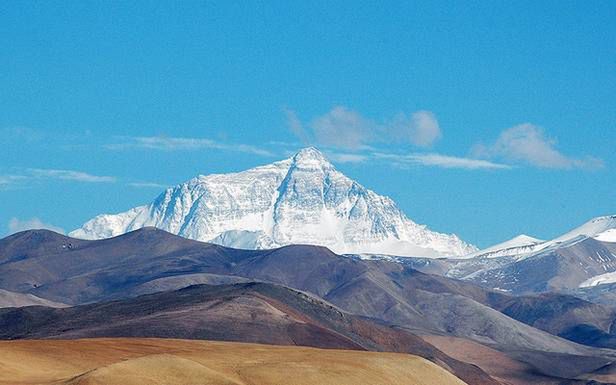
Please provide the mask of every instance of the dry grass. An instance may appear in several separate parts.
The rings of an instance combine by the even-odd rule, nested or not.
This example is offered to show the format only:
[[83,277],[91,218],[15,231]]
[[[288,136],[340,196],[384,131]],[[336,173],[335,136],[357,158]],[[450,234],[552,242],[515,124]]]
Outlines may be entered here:
[[220,342],[161,339],[133,339],[38,340],[6,341],[0,343],[0,385],[44,384],[65,385],[223,385],[318,385],[460,385],[464,383],[436,365],[420,357],[404,354],[321,349]]

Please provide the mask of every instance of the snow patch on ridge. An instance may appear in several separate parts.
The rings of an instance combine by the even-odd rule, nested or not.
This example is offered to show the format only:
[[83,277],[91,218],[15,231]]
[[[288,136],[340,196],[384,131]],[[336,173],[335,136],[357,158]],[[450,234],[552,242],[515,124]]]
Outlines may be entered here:
[[606,284],[612,283],[616,282],[616,272],[609,272],[607,273],[601,274],[590,278],[582,282],[579,286],[580,288],[591,287]]
[[616,229],[610,229],[603,232],[596,234],[593,238],[599,241],[606,242],[616,243]]

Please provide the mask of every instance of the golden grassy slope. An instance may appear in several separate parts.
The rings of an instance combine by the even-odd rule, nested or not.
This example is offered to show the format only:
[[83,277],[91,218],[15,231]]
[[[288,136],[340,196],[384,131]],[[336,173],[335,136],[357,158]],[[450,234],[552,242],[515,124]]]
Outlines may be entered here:
[[405,354],[352,351],[220,342],[161,339],[106,339],[19,341],[0,341],[0,385],[44,384],[65,385],[248,385],[266,384],[289,385],[398,385],[460,385],[464,383],[436,365],[420,357]]

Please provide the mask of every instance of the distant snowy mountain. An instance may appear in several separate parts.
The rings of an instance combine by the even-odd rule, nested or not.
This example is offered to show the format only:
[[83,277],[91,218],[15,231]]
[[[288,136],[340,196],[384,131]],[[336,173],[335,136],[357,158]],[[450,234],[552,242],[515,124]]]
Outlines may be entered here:
[[149,205],[140,206],[116,215],[100,215],[87,222],[81,228],[69,233],[72,237],[88,239],[108,238],[146,226],[153,226],[189,238],[238,248],[259,249],[271,248],[292,244],[311,244],[325,246],[338,253],[367,253],[430,257],[449,256],[456,257],[474,253],[477,249],[461,240],[455,235],[436,233],[408,219],[390,198],[379,195],[342,174],[315,148],[307,148],[298,152],[292,158],[237,173],[200,176],[166,190]]
[[609,215],[595,218],[572,230],[558,237],[548,241],[542,241],[526,236],[517,237],[511,240],[471,254],[465,259],[458,259],[441,262],[447,265],[443,270],[447,276],[471,281],[487,287],[522,294],[541,292],[555,290],[575,293],[578,287],[584,288],[616,283],[616,215]]
[[477,251],[466,256],[468,258],[493,258],[505,256],[514,256],[518,259],[528,257],[540,252],[544,252],[575,244],[584,240],[590,238],[604,242],[616,242],[616,215],[604,216],[594,218],[580,226],[558,237],[548,241],[540,240],[523,234],[505,242]]

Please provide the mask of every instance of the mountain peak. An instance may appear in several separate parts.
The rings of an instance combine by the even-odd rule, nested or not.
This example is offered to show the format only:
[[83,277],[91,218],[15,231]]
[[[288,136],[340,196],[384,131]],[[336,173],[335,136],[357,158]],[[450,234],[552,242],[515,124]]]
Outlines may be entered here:
[[292,160],[294,165],[309,168],[333,167],[326,157],[317,149],[314,147],[307,147],[298,151],[292,158]]
[[511,239],[510,241],[518,243],[521,245],[534,244],[545,242],[545,241],[525,234],[521,234]]
[[477,250],[452,234],[436,233],[408,219],[391,199],[380,196],[339,172],[320,151],[308,146],[286,160],[236,173],[202,176],[167,189],[151,203],[114,215],[100,215],[85,223],[82,228],[71,232],[71,236],[88,239],[107,238],[146,226],[153,226],[174,234],[196,240],[213,242],[225,246],[254,249],[273,248],[293,244],[308,244],[325,246],[338,253],[365,253],[431,257],[464,255]]

